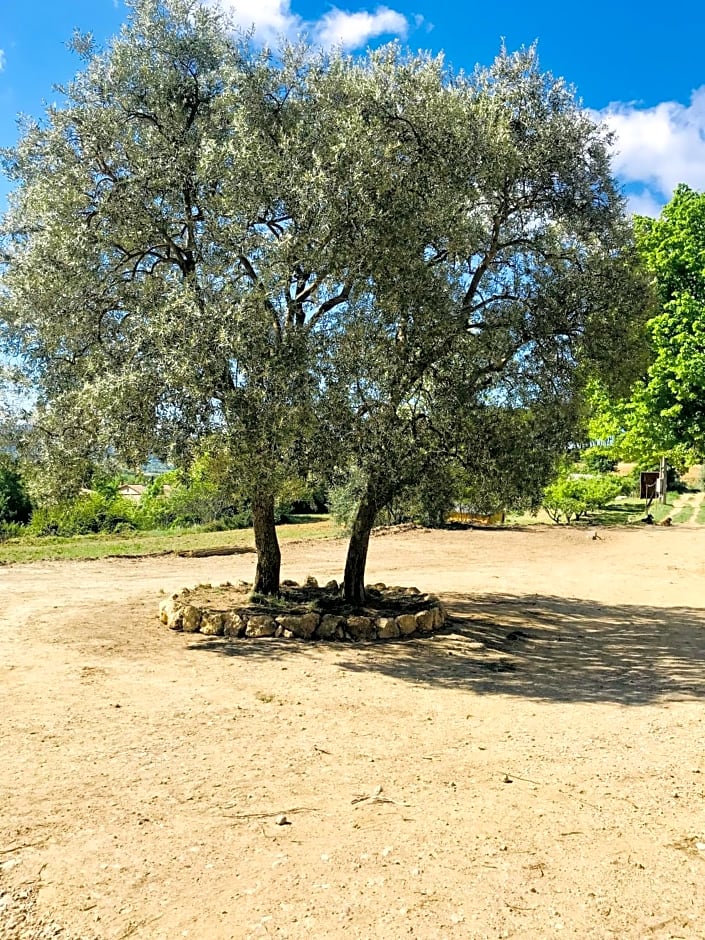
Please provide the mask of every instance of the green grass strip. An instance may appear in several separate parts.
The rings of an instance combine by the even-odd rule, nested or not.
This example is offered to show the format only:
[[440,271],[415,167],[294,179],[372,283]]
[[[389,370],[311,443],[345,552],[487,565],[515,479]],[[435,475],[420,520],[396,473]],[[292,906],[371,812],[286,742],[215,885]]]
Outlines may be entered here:
[[[127,533],[118,535],[87,535],[68,538],[54,537],[18,537],[0,543],[0,563],[8,564],[55,560],[101,559],[106,557],[159,555],[165,553],[230,546],[235,547],[254,547],[254,539],[252,529],[234,530],[208,533],[185,530],[163,530]],[[277,533],[280,540],[336,538],[342,531],[326,516],[300,517],[308,521],[277,526]]]

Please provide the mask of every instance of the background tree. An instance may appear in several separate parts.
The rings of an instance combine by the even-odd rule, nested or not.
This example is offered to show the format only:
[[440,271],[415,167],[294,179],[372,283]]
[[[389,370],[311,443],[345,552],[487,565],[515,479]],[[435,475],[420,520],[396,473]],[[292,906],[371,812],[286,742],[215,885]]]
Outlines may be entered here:
[[655,464],[665,455],[673,466],[683,469],[705,455],[705,196],[681,184],[657,220],[643,217],[635,219],[636,243],[644,266],[651,278],[654,301],[646,327],[650,358],[645,362],[642,375],[625,397],[613,397],[597,384],[591,391],[592,417],[589,434],[595,438],[614,441],[615,452],[622,459],[633,460],[644,466]]
[[705,451],[705,196],[681,184],[658,220],[643,217],[636,220],[637,244],[647,270],[653,275],[658,304],[658,309],[647,325],[653,353],[647,380],[637,399],[643,403],[650,416],[651,436],[665,451],[680,444],[688,446],[702,455]]

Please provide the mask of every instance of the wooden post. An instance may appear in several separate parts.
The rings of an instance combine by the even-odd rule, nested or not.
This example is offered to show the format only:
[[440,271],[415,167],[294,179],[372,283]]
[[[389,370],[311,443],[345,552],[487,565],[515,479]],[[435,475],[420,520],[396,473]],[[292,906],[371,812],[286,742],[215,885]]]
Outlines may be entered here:
[[662,457],[660,461],[659,475],[660,489],[660,503],[665,504],[667,500],[667,465],[666,458]]

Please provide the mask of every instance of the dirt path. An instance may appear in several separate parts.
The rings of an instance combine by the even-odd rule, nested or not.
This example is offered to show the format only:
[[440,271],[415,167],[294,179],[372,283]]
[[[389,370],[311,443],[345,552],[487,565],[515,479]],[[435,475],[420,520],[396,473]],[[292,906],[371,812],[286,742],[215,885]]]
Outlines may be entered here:
[[677,518],[679,513],[686,508],[690,510],[690,516],[684,521],[678,521],[678,525],[684,525],[692,527],[703,527],[704,523],[698,521],[698,514],[705,498],[705,492],[699,491],[689,491],[678,496],[673,505],[672,514],[672,518]]
[[[157,622],[158,592],[200,582],[252,577],[253,557],[54,563],[0,569],[0,715],[0,938],[299,938],[668,938],[705,936],[705,762],[702,721],[705,686],[705,533],[695,528],[606,530],[594,541],[578,530],[535,527],[532,531],[412,532],[373,539],[369,578],[441,592],[455,619],[444,635],[422,641],[361,645],[219,640],[170,633]],[[287,545],[283,577],[339,577],[346,546],[338,542]]]

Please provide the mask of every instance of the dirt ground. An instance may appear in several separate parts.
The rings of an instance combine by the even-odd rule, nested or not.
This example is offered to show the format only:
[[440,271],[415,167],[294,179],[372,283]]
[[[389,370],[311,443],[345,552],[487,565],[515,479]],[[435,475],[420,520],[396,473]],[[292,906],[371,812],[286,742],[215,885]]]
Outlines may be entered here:
[[[407,532],[372,539],[368,578],[439,592],[454,619],[437,637],[366,645],[227,640],[171,633],[157,620],[158,594],[201,582],[253,577],[254,556],[35,564],[0,568],[0,938],[100,938],[405,938],[705,938],[705,530],[685,527],[605,530],[593,541],[583,530],[534,527],[530,530]],[[286,544],[282,577],[339,578],[346,546],[336,541]]]

